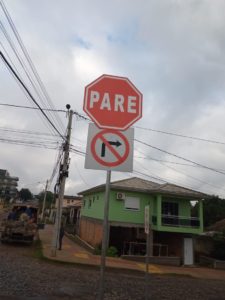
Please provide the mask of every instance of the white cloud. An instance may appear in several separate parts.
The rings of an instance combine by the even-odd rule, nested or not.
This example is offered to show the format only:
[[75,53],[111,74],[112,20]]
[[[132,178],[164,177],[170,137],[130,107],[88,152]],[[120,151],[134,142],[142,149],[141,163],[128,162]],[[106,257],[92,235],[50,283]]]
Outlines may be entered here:
[[[225,122],[223,116],[224,106],[225,72],[223,67],[225,59],[224,19],[225,1],[184,1],[172,0],[116,1],[106,2],[101,0],[91,1],[68,1],[26,1],[5,0],[5,3],[56,108],[64,110],[67,103],[71,104],[72,109],[82,113],[84,87],[103,73],[128,77],[144,95],[143,118],[136,124],[140,126],[221,141],[224,141]],[[55,151],[3,144],[0,149],[2,168],[7,169],[12,175],[20,177],[20,187],[32,182],[45,181],[51,174],[55,160]],[[136,129],[135,137],[145,142],[200,163],[225,170],[224,146],[202,142]],[[66,193],[75,193],[90,186],[105,183],[105,171],[84,170],[84,158],[72,154],[69,177],[66,187]],[[0,126],[35,131],[50,131],[35,111],[9,108],[0,106]],[[150,160],[141,161],[145,169],[135,162],[135,169],[150,174],[151,172],[168,180],[172,180],[213,193],[217,193],[216,189],[187,177]],[[24,95],[1,61],[0,66],[0,102],[21,105],[33,105]],[[170,165],[177,169],[199,179],[225,188],[224,175],[202,169],[185,166]],[[88,125],[85,121],[73,120],[72,142],[77,149],[85,151]],[[164,160],[182,161],[148,147],[135,143],[135,147],[147,155]],[[15,58],[2,34],[0,40],[18,68]],[[123,178],[130,175],[114,172],[113,179]],[[59,114],[65,128],[67,121],[65,113]],[[0,15],[9,33],[10,29],[1,10]],[[39,184],[30,188],[38,192]],[[218,193],[225,196],[225,191],[221,189]],[[26,84],[31,88],[27,80]]]

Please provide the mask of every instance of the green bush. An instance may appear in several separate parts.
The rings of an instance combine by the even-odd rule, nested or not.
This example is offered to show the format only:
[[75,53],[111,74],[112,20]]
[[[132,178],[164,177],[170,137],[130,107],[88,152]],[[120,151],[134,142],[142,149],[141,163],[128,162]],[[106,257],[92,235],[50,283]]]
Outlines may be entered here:
[[117,257],[118,255],[118,251],[116,247],[112,246],[110,246],[107,250],[107,251],[106,255],[110,257]]
[[[118,251],[116,247],[112,246],[110,246],[107,250],[106,252],[106,256],[111,257],[117,257],[118,255]],[[100,244],[96,245],[96,246],[94,250],[94,254],[97,255],[101,255],[101,246],[103,245]]]

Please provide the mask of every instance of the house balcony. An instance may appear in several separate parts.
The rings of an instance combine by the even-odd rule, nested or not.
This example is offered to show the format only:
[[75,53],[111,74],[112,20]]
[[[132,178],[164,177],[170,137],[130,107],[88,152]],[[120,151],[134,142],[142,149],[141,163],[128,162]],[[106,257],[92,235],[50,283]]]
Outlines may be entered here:
[[[162,216],[161,214],[161,226],[178,227],[193,228],[194,230],[194,228],[198,229],[200,226],[200,219],[197,217],[175,216],[177,215],[167,215],[163,214]],[[157,216],[152,216],[152,223],[153,225],[157,225]]]

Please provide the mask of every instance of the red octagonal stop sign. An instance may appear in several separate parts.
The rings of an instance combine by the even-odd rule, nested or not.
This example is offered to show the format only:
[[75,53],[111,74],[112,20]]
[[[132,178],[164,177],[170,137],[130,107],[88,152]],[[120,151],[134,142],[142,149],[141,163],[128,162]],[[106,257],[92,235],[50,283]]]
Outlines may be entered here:
[[109,75],[103,75],[85,87],[85,91],[84,100],[84,105],[83,109],[89,116],[96,125],[100,128],[108,128],[118,130],[126,130],[134,123],[142,117],[142,95],[138,89],[134,86],[128,78]]

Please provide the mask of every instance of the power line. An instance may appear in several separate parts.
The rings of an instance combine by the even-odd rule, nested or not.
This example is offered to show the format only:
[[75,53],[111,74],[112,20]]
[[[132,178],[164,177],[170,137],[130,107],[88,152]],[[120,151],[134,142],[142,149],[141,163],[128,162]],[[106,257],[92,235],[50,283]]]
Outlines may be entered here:
[[162,182],[166,183],[167,181],[157,176],[157,177],[152,176],[148,174],[146,174],[142,172],[136,170],[132,171],[136,174],[145,176],[158,181],[162,181]]
[[184,163],[180,163],[173,161],[162,160],[160,159],[154,158],[150,156],[143,154],[144,155],[146,156],[140,156],[134,155],[135,158],[138,158],[147,160],[151,160],[157,162],[161,162],[165,163],[178,165],[182,166],[186,166],[195,167],[195,168],[200,167],[195,165]]
[[59,135],[46,133],[39,132],[35,131],[23,130],[13,128],[1,127],[0,126],[0,131],[7,132],[13,132],[19,134],[35,135],[42,136],[55,137],[59,137]]
[[[3,103],[0,103],[0,106],[5,106],[17,108],[22,108],[26,109],[39,110],[39,108],[35,107],[26,106],[18,105]],[[43,111],[51,111],[58,112],[62,112],[66,113],[67,112],[66,110],[54,109],[42,108]]]
[[138,126],[134,126],[135,128],[149,131],[160,133],[167,135],[171,135],[173,136],[185,138],[195,140],[206,142],[218,144],[225,145],[225,142],[218,141],[214,140],[201,138],[197,137],[189,136],[176,133],[169,132],[165,131],[159,130],[148,128],[146,128]]
[[54,129],[64,140],[64,137],[62,135],[49,118],[37,102],[32,95],[26,86],[23,82],[19,77],[10,64],[7,60],[2,52],[0,50],[0,55],[3,60],[3,61],[6,65],[9,70],[17,80],[27,93],[31,99],[37,106],[41,112]]
[[80,172],[78,164],[77,165],[76,161],[74,161],[75,167],[76,165],[76,169],[77,171],[79,176],[83,182],[83,183],[89,187],[90,187],[90,184],[88,183],[87,182],[81,174],[81,172]]
[[[184,163],[181,163],[173,161],[169,161],[155,158],[148,155],[147,155],[138,149],[139,150],[135,150],[145,156],[138,156],[136,155],[133,157],[147,160],[151,160],[157,162],[161,162],[167,164],[172,164],[180,166],[185,166],[197,168],[202,168],[202,167],[197,165]],[[219,169],[213,168],[220,171],[225,172],[225,170],[221,169]]]
[[[4,106],[8,107],[17,108],[28,109],[35,110],[39,110],[39,108],[35,107],[26,106],[10,104],[4,103],[0,103],[0,106]],[[79,113],[75,111],[73,111],[73,114],[77,116],[79,118],[77,119],[82,119],[88,121],[90,121],[90,119]],[[67,113],[67,110],[58,109],[54,109],[42,108],[43,111],[47,111],[60,112]]]
[[63,150],[61,146],[58,153],[58,156],[56,160],[56,162],[51,175],[49,182],[49,186],[51,186],[53,180],[57,172],[58,167],[61,163],[63,155]]
[[201,164],[193,161],[189,159],[187,159],[178,155],[171,153],[167,151],[151,145],[139,140],[135,139],[133,140],[142,144],[157,150],[159,151],[175,157],[183,160],[196,165],[202,167],[202,168],[210,170],[220,174],[225,175],[225,173],[221,171],[215,169]]
[[[145,173],[140,172],[136,170],[134,170],[134,172],[139,173],[141,175],[149,177],[166,183],[169,182],[176,185],[181,186],[181,185],[184,186],[184,184],[182,183],[180,183],[170,179],[169,181],[164,179],[164,178],[158,176],[158,175],[150,173],[150,175]],[[145,168],[139,161],[138,163],[141,167],[141,168],[145,170],[149,173],[149,169]],[[193,187],[186,184],[185,183],[185,187],[191,189],[193,189]],[[194,188],[194,190],[198,190],[199,191],[198,189]],[[153,174],[154,176],[154,177],[152,176]],[[156,176],[158,177],[155,177]]]
[[[38,88],[35,84],[29,70],[27,69],[26,65],[23,60],[20,56],[15,46],[15,45],[10,37],[7,32],[2,22],[0,20],[0,27],[4,35],[11,47],[20,64],[26,75],[31,85],[36,93],[38,97],[41,101],[44,106],[44,101],[43,101],[41,96],[38,90]],[[19,77],[19,73],[18,70],[14,68],[15,72],[17,72],[17,73]],[[12,68],[14,67],[11,64]],[[1,1],[0,3],[1,5]],[[6,53],[7,55],[7,52]]]
[[83,156],[87,155],[86,154],[85,152],[77,149],[72,145],[70,143],[70,150],[75,153],[79,154]]
[[8,58],[8,60],[9,60],[11,64],[17,72],[18,74],[18,71],[12,60],[6,50],[6,49],[1,41],[0,40],[0,44],[5,53]]
[[1,138],[0,137],[0,142],[11,144],[13,144],[27,146],[38,148],[52,149],[53,150],[57,149],[58,147],[57,143],[50,145],[52,144],[46,145],[48,144],[40,143],[41,142],[36,143],[34,140],[34,142],[30,142],[22,140],[7,139]]
[[[165,134],[170,135],[177,136],[185,138],[197,140],[205,142],[220,144],[225,145],[225,142],[215,141],[216,140],[205,139],[197,137],[193,137],[179,134],[168,132],[157,130],[149,128],[140,127],[138,126],[133,126],[136,128],[151,131]],[[33,107],[23,106],[10,104],[2,103],[0,103],[0,106],[6,106],[18,108],[33,109],[37,109],[39,108]],[[74,110],[74,114],[78,117],[83,119],[87,121],[91,121],[89,118],[75,111]],[[41,108],[45,111],[50,111],[63,112],[67,112],[66,110],[54,109],[45,109]],[[168,163],[181,164],[181,163],[172,162],[168,162]],[[190,166],[194,166],[192,165],[187,165]],[[185,165],[184,163],[183,165]]]
[[[18,74],[19,74],[18,70],[11,59],[6,50],[1,42],[0,43],[0,44],[5,53],[9,60],[11,64],[11,65],[17,73]],[[19,86],[21,90],[24,94],[28,100],[28,101],[32,101],[31,100],[28,95],[25,91],[21,85],[19,85]],[[31,76],[30,78],[28,74],[27,76],[29,77],[29,81],[33,80],[31,78]],[[51,130],[52,132],[52,130],[49,124],[47,123],[46,123]],[[10,106],[9,104],[8,104],[3,104],[1,105]],[[31,82],[33,87],[34,84],[35,83]],[[42,119],[43,117],[45,122],[46,122],[45,118],[42,116]],[[18,55],[17,52],[15,52],[16,56]],[[16,51],[14,48],[13,47],[13,51]],[[1,24],[0,22],[0,26],[1,28]],[[35,108],[33,109],[37,109],[39,108]],[[40,97],[39,93],[38,96]],[[40,114],[39,116],[41,117]],[[20,59],[19,57],[18,59]],[[43,104],[43,101],[42,102]]]
[[169,166],[164,163],[160,161],[156,161],[158,160],[155,161],[163,166],[165,166],[170,169],[174,171],[187,177],[188,178],[195,180],[203,184],[209,185],[210,186],[216,189],[222,189],[222,188],[213,184],[199,179],[193,176],[186,174],[186,173],[176,169],[176,168]]
[[[156,179],[156,180],[164,182],[164,183],[168,183],[173,184],[177,186],[181,186],[181,185],[180,185],[175,182],[173,183],[174,182],[170,180],[170,181],[162,179],[163,178],[159,179],[158,177],[158,179],[152,176],[142,172],[140,172],[136,170],[135,170],[132,172],[140,176],[144,176],[149,178],[152,179]],[[185,184],[184,186],[182,183],[182,188],[183,187],[188,189],[197,191],[202,193],[202,191],[198,189],[190,187],[189,186]]]
[[[32,61],[26,48],[12,19],[3,1],[4,0],[0,0],[0,4],[4,13],[13,32],[17,40],[18,44],[19,44],[24,55],[27,60],[28,63],[37,81],[41,91],[48,103],[50,108],[54,108],[53,102],[48,94],[46,89],[39,75],[35,66]],[[56,120],[61,128],[62,129],[64,129],[64,127],[61,120],[57,114],[54,114]]]

